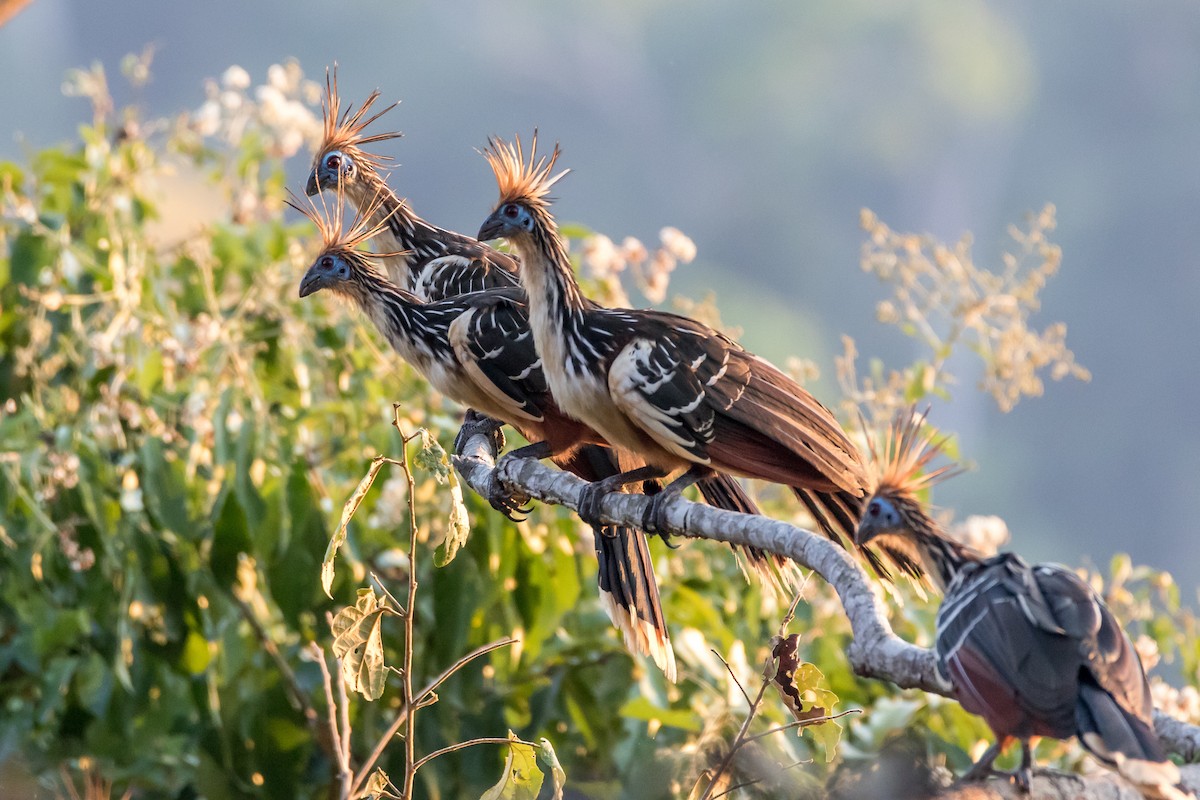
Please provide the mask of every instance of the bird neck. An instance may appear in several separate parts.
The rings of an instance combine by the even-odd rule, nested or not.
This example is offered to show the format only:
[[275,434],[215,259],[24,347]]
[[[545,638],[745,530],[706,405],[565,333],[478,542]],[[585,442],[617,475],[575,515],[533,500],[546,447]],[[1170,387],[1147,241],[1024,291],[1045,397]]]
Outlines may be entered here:
[[511,240],[521,258],[520,280],[529,299],[530,317],[535,337],[543,338],[551,331],[555,335],[562,335],[579,325],[582,320],[582,313],[588,305],[580,289],[563,240],[552,217],[547,213],[540,218],[531,233]]
[[412,209],[406,199],[399,197],[376,172],[364,173],[362,180],[347,188],[347,196],[358,211],[368,208],[375,199],[380,198],[368,223],[375,225],[386,222],[385,230],[377,246],[381,252],[384,248],[394,252],[406,251],[404,255],[395,256],[390,259],[405,265],[406,287],[411,288],[422,264],[431,258],[442,255],[446,249],[439,230],[417,215]]
[[407,361],[420,369],[430,360],[453,357],[447,334],[438,324],[437,315],[408,290],[398,288],[371,269],[360,275],[349,294],[397,353]]
[[936,534],[921,541],[920,548],[926,568],[940,588],[944,592],[958,574],[969,564],[979,561],[980,557],[974,552],[950,538],[939,529]]

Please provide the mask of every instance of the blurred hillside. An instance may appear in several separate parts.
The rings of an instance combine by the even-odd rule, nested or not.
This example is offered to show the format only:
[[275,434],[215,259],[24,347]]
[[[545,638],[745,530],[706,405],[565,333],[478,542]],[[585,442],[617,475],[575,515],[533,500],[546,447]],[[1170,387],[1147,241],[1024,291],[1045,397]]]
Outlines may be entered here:
[[[821,363],[831,397],[832,356],[842,331],[855,336],[864,355],[906,362],[905,342],[871,318],[881,289],[859,270],[859,208],[868,206],[896,230],[930,231],[950,241],[971,230],[979,262],[996,261],[1007,243],[1006,227],[1049,201],[1057,205],[1064,269],[1045,293],[1044,318],[1068,323],[1068,343],[1095,377],[1090,384],[1064,383],[1004,416],[967,385],[934,420],[962,434],[962,450],[980,469],[939,490],[939,502],[960,510],[1006,516],[1017,548],[1029,556],[1079,563],[1081,551],[1102,565],[1118,549],[1188,580],[1200,563],[1187,513],[1200,472],[1199,342],[1193,321],[1200,291],[1192,218],[1200,206],[1200,48],[1200,6],[1179,0],[1138,7],[1123,3],[841,2],[828,4],[632,2],[568,5],[542,0],[515,2],[293,4],[274,0],[259,3],[133,4],[101,0],[37,0],[0,31],[1,102],[6,111],[0,158],[67,137],[88,111],[59,90],[66,69],[99,60],[114,68],[125,53],[156,47],[152,81],[138,100],[159,115],[202,103],[202,81],[238,63],[260,80],[268,65],[294,55],[311,76],[339,61],[344,94],[354,100],[376,87],[403,104],[391,119],[407,136],[390,148],[401,165],[392,182],[432,221],[473,232],[494,198],[491,176],[475,151],[489,134],[530,131],[561,140],[573,175],[561,184],[558,213],[612,235],[651,239],[662,224],[675,225],[696,239],[701,262],[681,271],[674,285],[692,296],[716,289],[726,323],[742,327],[749,346],[773,358],[802,353]],[[306,165],[296,158],[291,174],[297,187]]]

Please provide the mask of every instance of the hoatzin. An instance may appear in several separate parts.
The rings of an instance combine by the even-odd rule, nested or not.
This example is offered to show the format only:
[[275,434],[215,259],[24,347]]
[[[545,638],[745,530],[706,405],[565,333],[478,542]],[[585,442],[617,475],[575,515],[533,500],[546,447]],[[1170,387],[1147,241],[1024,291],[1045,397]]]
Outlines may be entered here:
[[[657,311],[601,308],[582,295],[550,207],[548,192],[563,173],[551,175],[560,152],[557,144],[551,157],[537,158],[536,133],[528,160],[519,145],[492,139],[485,153],[499,184],[500,199],[478,233],[480,241],[505,237],[520,255],[519,276],[529,298],[531,326],[548,383],[561,411],[599,432],[609,443],[644,460],[645,466],[599,481],[589,488],[580,516],[596,519],[603,496],[623,484],[683,472],[651,501],[644,523],[648,530],[662,530],[665,502],[696,480],[726,473],[789,485],[828,535],[837,540],[852,539],[867,484],[863,459],[829,411],[797,383],[716,330],[686,317]],[[889,573],[876,553],[863,551],[879,574]],[[901,553],[896,564],[906,569],[913,567]]]
[[380,93],[373,91],[361,107],[342,110],[335,73],[327,76],[323,109],[324,135],[315,155],[305,191],[311,198],[324,189],[341,191],[356,211],[372,210],[368,225],[381,228],[375,245],[390,254],[380,259],[393,283],[428,301],[490,288],[517,285],[515,259],[468,236],[434,226],[415,214],[407,202],[392,191],[381,172],[388,159],[363,150],[361,146],[400,137],[398,131],[366,135],[365,128],[393,108],[394,104],[368,116]]
[[[376,262],[385,265],[394,284],[406,288],[422,300],[438,300],[481,290],[518,285],[515,258],[467,236],[432,225],[415,214],[407,202],[392,192],[380,170],[387,160],[364,150],[361,146],[400,137],[394,132],[367,135],[366,128],[395,105],[368,115],[380,94],[374,91],[359,108],[342,111],[335,73],[327,76],[324,104],[324,137],[316,153],[305,192],[312,197],[324,189],[336,189],[358,212],[366,212],[365,225],[381,230],[373,242],[380,251],[395,250],[397,254],[378,255]],[[597,551],[602,591],[618,591],[618,565],[628,565],[632,582],[645,584],[653,590],[636,593],[656,610],[643,609],[642,619],[661,618],[653,575],[637,576],[641,564],[649,568],[650,560],[646,545],[625,528],[612,529],[597,527]],[[706,502],[717,507],[743,513],[759,513],[756,505],[735,480],[723,478],[701,482],[698,488]],[[583,452],[555,460],[591,482],[621,471],[612,454],[587,445]],[[750,567],[771,580],[792,568],[756,550],[746,550]],[[527,327],[509,331],[513,336],[523,336]],[[501,499],[490,498],[496,505]]]
[[[595,481],[620,471],[615,452],[598,444],[600,437],[581,423],[561,414],[549,392],[529,329],[524,296],[518,288],[494,289],[423,303],[413,293],[393,286],[376,266],[384,254],[361,251],[357,246],[377,235],[387,220],[370,224],[377,211],[370,203],[349,229],[343,229],[340,212],[332,220],[314,209],[292,204],[319,226],[323,247],[300,283],[300,297],[325,289],[349,299],[363,311],[394,349],[440,392],[491,417],[512,425],[539,450],[544,447],[555,454],[555,463],[586,480]],[[672,681],[676,678],[675,664],[645,537],[636,530],[621,526],[594,527],[602,604],[632,650],[650,655]],[[706,482],[700,487],[708,501],[724,508],[755,513],[754,504],[734,480],[723,478]],[[488,498],[504,510],[508,498]]]
[[1167,758],[1153,727],[1150,690],[1136,650],[1100,597],[1072,571],[1058,564],[1028,564],[1017,555],[1006,553],[986,558],[947,536],[922,506],[917,494],[955,471],[951,464],[929,470],[942,442],[921,432],[925,415],[900,415],[886,434],[881,448],[874,448],[871,472],[874,485],[855,539],[859,544],[884,543],[909,554],[945,592],[936,619],[936,650],[939,671],[966,710],[983,718],[998,738],[963,779],[976,781],[994,773],[993,761],[1013,738],[1022,743],[1021,767],[1010,776],[1028,792],[1032,770],[1031,740],[1044,736],[1063,739],[1078,736],[1085,749],[1135,783],[1147,797],[1181,798],[1190,796],[1176,788],[1181,773]]

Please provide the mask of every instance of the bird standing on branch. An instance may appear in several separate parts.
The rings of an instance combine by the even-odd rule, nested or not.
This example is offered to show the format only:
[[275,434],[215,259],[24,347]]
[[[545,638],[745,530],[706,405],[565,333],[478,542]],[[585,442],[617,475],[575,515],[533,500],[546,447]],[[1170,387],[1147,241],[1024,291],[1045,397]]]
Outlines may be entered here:
[[380,259],[393,283],[417,295],[421,300],[434,300],[484,289],[517,285],[515,258],[465,235],[437,227],[416,215],[406,200],[395,195],[380,172],[389,159],[363,150],[362,146],[401,137],[397,131],[368,135],[365,129],[397,105],[393,104],[367,116],[381,94],[374,90],[360,108],[342,110],[335,72],[327,75],[323,108],[324,136],[316,151],[305,191],[311,197],[326,189],[344,192],[345,200],[359,212],[372,211],[367,223],[372,227],[381,226],[375,245],[391,253]]
[[[340,208],[333,218],[293,202],[293,206],[315,223],[322,234],[322,249],[302,279],[299,291],[301,298],[325,289],[350,300],[366,314],[390,345],[438,391],[485,414],[512,425],[532,442],[546,441],[560,454],[555,463],[589,481],[620,471],[609,448],[579,445],[600,438],[583,424],[561,415],[548,391],[529,331],[524,298],[518,288],[490,290],[424,303],[411,292],[393,286],[376,266],[387,254],[362,251],[357,247],[378,234],[387,221],[370,222],[379,212],[370,202],[348,230],[342,228]],[[594,530],[602,605],[632,651],[650,655],[671,681],[676,679],[675,663],[645,536],[632,528],[608,526]],[[509,516],[514,509],[506,495],[489,499]]]
[[873,451],[872,473],[874,488],[855,538],[859,544],[882,543],[910,554],[945,592],[936,620],[936,650],[939,671],[965,709],[984,718],[998,739],[963,778],[978,781],[996,773],[991,766],[1005,745],[1015,738],[1022,744],[1022,761],[1013,778],[1028,792],[1032,773],[1031,740],[1043,736],[1066,739],[1076,735],[1087,750],[1139,787],[1145,797],[1178,799],[1192,796],[1179,789],[1180,771],[1167,757],[1153,728],[1151,695],[1144,671],[1133,645],[1101,598],[1073,572],[1056,564],[1028,564],[1018,556],[1008,553],[985,558],[947,536],[922,506],[917,494],[956,471],[952,464],[926,471],[940,451],[940,441],[921,433],[925,415],[906,414],[890,427],[880,451]]
[[[837,540],[852,538],[867,483],[862,457],[824,406],[774,366],[748,352],[722,334],[692,319],[657,311],[601,308],[583,296],[550,208],[549,190],[564,173],[551,175],[560,151],[538,159],[535,138],[528,160],[519,145],[492,139],[485,154],[496,176],[501,197],[477,235],[480,240],[506,238],[520,255],[519,277],[528,296],[533,337],[550,387],[562,411],[601,433],[609,443],[644,460],[647,465],[597,482],[586,491],[581,517],[597,520],[604,495],[628,483],[683,473],[652,500],[645,522],[647,529],[662,530],[665,502],[696,481],[722,472],[791,486],[825,532]],[[877,555],[866,552],[877,572],[888,574]]]

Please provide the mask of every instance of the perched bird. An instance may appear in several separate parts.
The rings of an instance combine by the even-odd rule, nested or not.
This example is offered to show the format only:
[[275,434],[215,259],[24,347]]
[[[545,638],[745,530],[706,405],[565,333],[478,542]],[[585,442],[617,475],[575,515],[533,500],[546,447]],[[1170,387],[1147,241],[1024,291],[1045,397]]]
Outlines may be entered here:
[[[377,235],[384,222],[369,223],[376,211],[370,203],[347,230],[342,224],[340,209],[332,216],[295,202],[291,205],[319,226],[323,246],[300,283],[301,298],[325,289],[346,298],[362,310],[397,353],[421,373],[437,391],[514,427],[532,443],[528,448],[553,452],[556,464],[591,482],[621,471],[616,454],[601,444],[600,437],[584,424],[562,414],[548,390],[529,328],[524,296],[518,288],[486,290],[427,303],[390,283],[377,265],[383,254],[359,250],[360,245]],[[672,682],[676,677],[675,663],[645,537],[636,530],[622,526],[595,526],[594,531],[602,604],[632,650],[650,655]],[[710,499],[734,510],[755,511],[753,503],[737,483],[725,477],[702,486]],[[504,509],[508,497],[488,498]]]
[[[378,258],[394,284],[407,289],[423,300],[437,300],[486,289],[518,286],[516,258],[468,236],[434,226],[416,215],[408,203],[392,191],[381,171],[387,159],[363,150],[362,146],[399,137],[395,132],[368,135],[365,129],[395,105],[369,115],[380,94],[374,91],[360,107],[343,110],[335,73],[328,74],[323,108],[324,138],[317,150],[305,191],[311,197],[326,189],[338,190],[357,211],[368,214],[365,223],[380,230],[374,244],[383,252]],[[701,482],[698,488],[705,501],[716,508],[757,515],[759,508],[735,480],[724,476]],[[796,571],[790,563],[749,547],[744,551],[750,568],[773,584]],[[619,471],[610,456],[589,452],[578,459],[581,466],[571,471],[593,482]],[[614,547],[611,531],[601,546],[606,549]],[[527,450],[524,455],[539,457],[541,451]],[[649,562],[648,553],[641,553],[640,561]],[[489,497],[495,506],[501,500]]]
[[922,506],[918,493],[956,471],[952,464],[930,469],[942,442],[921,432],[925,416],[909,413],[894,421],[872,463],[873,490],[855,538],[859,544],[884,543],[910,554],[945,592],[937,614],[935,647],[939,671],[965,709],[984,718],[998,739],[963,779],[978,780],[993,774],[992,764],[1007,743],[1016,738],[1022,745],[1021,767],[1011,776],[1028,792],[1032,769],[1031,740],[1043,736],[1066,739],[1076,735],[1087,750],[1136,784],[1146,797],[1184,799],[1178,768],[1168,760],[1153,727],[1151,693],[1136,650],[1101,598],[1075,572],[1056,564],[1028,564],[1017,555],[1005,553],[985,558],[949,537]]
[[[693,482],[721,473],[760,479],[791,486],[825,531],[835,539],[852,538],[867,483],[863,459],[826,407],[781,371],[708,326],[686,317],[657,311],[601,308],[582,295],[550,207],[549,190],[564,173],[551,175],[560,152],[556,145],[552,156],[537,158],[536,133],[528,160],[520,146],[492,139],[485,153],[499,183],[500,199],[478,233],[479,240],[506,238],[520,256],[519,277],[528,296],[533,337],[552,393],[562,411],[600,433],[611,445],[643,459],[645,466],[599,481],[589,488],[580,515],[597,520],[603,495],[629,482],[680,475],[652,500],[645,521],[647,529],[662,530],[665,502]],[[866,554],[881,575],[888,571],[873,552]]]
[[470,237],[432,225],[419,217],[405,200],[393,193],[381,171],[388,162],[385,157],[363,150],[363,146],[400,137],[398,131],[367,135],[366,128],[396,106],[392,104],[373,114],[368,114],[380,96],[375,90],[360,107],[342,110],[336,75],[327,73],[323,110],[324,136],[316,151],[305,191],[311,198],[324,190],[337,190],[339,186],[349,204],[358,212],[371,211],[366,223],[380,229],[375,245],[388,254],[379,257],[393,283],[428,301],[495,287],[516,286],[516,259]]

